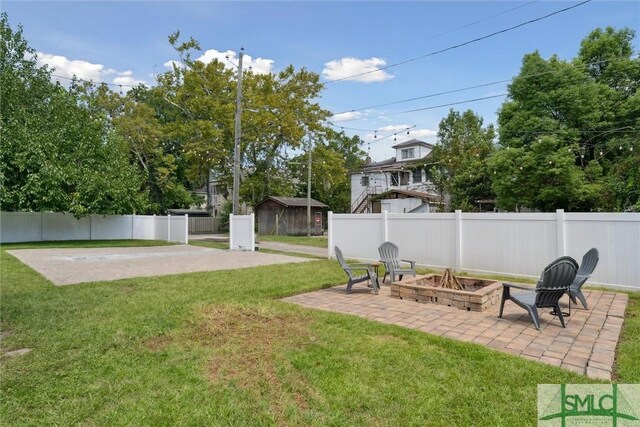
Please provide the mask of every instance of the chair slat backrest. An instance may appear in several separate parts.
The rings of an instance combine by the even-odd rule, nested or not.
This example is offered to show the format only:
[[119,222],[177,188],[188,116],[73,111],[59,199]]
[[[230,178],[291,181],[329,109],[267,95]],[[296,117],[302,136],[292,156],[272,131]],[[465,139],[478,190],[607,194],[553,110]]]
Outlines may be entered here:
[[545,268],[542,273],[541,278],[536,288],[536,307],[545,307],[552,306],[557,303],[564,294],[575,278],[578,270],[578,263],[572,258],[567,256],[563,256],[554,261]]
[[599,253],[596,248],[592,248],[584,255],[578,271],[578,275],[585,276],[590,276],[593,272],[598,264],[599,258]]
[[338,261],[341,266],[345,271],[350,278],[352,278],[352,274],[350,270],[347,270],[348,266],[344,259],[342,252],[337,245],[336,247],[335,245],[334,249],[336,257]]
[[588,280],[595,269],[598,263],[599,259],[599,253],[596,248],[592,248],[584,255],[577,274],[576,277],[570,286],[573,291],[578,291],[584,283]]
[[395,268],[399,268],[399,250],[398,246],[391,242],[384,242],[379,248],[379,253],[382,261],[389,263]]

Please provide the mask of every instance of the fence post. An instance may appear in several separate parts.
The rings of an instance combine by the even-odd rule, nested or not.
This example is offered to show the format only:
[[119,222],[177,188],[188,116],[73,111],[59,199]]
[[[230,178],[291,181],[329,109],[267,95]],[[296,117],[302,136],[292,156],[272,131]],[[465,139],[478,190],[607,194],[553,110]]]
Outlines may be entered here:
[[382,212],[383,230],[383,242],[389,241],[388,234],[388,210],[387,212],[386,210]]
[[234,246],[233,241],[234,232],[233,228],[234,220],[233,216],[235,215],[231,214],[229,216],[229,245],[230,245],[229,249],[232,250],[233,250]]
[[185,244],[188,244],[189,240],[189,219],[188,214],[185,214]]
[[135,213],[131,215],[131,237],[132,241],[134,239],[134,235],[135,219]]
[[41,238],[39,239],[42,241],[44,241],[44,212],[41,212],[40,219],[41,226],[40,229]]
[[167,214],[167,233],[168,231],[167,238],[167,242],[170,242],[171,223],[171,214]]
[[153,214],[153,229],[154,231],[153,236],[153,240],[157,240],[157,225],[156,214]]
[[332,211],[328,211],[327,222],[328,222],[327,226],[328,238],[328,259],[331,259],[333,254],[333,242],[332,229],[333,213]]
[[279,235],[279,216],[276,212],[275,219],[275,235]]
[[461,210],[455,210],[454,217],[455,221],[454,228],[454,236],[455,258],[455,262],[454,267],[455,271],[461,271],[463,262],[462,253],[462,245],[463,241],[462,236],[462,214]]
[[255,228],[255,214],[251,212],[251,251],[255,251],[255,233],[256,235]]
[[89,225],[90,231],[89,240],[93,240],[93,228],[92,219],[93,215],[89,215]]
[[556,228],[557,250],[557,257],[564,256],[565,252],[565,234],[564,213],[564,209],[556,209]]

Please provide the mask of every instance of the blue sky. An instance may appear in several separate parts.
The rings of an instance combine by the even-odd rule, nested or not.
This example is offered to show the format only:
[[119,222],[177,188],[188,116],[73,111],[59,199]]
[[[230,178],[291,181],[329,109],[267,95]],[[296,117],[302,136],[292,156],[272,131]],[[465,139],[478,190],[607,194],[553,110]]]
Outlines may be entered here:
[[[81,2],[31,2],[4,1],[2,7],[8,14],[11,25],[23,24],[26,38],[44,62],[54,65],[60,75],[73,75],[113,83],[129,84],[141,81],[153,84],[153,74],[163,72],[168,61],[178,59],[166,39],[175,29],[198,40],[208,59],[244,47],[256,70],[279,70],[290,64],[320,73],[324,81],[371,67],[398,62],[482,36],[578,3],[561,1],[337,2],[155,2],[151,1]],[[537,50],[546,58],[555,53],[565,60],[574,57],[583,38],[596,27],[629,27],[638,31],[640,24],[640,1],[594,1],[580,7],[492,38],[438,55],[363,77],[377,81],[339,81],[328,84],[319,102],[334,113],[510,78],[517,74],[524,54]],[[357,120],[334,122],[341,126],[362,129],[379,129],[378,139],[406,126],[415,126],[410,135],[399,134],[396,143],[412,136],[435,143],[435,131],[450,107],[404,114],[398,112],[504,93],[507,85],[497,85],[392,106],[362,111]],[[369,131],[346,131],[373,142],[368,146],[374,161],[392,156],[393,137],[378,142]],[[470,108],[482,115],[487,123],[494,123],[502,97],[452,107],[459,110]],[[462,29],[456,28],[500,14]]]

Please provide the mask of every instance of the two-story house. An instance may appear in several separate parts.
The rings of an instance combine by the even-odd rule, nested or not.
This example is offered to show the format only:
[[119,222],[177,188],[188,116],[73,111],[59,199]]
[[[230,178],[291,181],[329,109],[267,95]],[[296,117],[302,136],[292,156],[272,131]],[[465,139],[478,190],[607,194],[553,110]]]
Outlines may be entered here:
[[430,156],[433,145],[417,139],[412,139],[392,147],[396,152],[396,156],[380,162],[367,164],[361,170],[351,173],[351,213],[378,213],[384,211],[395,213],[418,212],[430,212],[441,203],[440,196],[436,194],[434,187],[427,179],[423,166]]

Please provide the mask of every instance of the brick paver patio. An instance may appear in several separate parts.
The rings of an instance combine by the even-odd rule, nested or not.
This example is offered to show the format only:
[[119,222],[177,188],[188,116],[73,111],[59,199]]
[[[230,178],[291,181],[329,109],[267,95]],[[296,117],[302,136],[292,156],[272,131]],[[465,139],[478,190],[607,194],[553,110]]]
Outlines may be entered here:
[[[568,327],[562,328],[558,319],[549,314],[550,309],[541,310],[541,331],[536,330],[526,311],[507,301],[505,306],[503,319],[498,319],[499,303],[484,312],[471,312],[452,307],[391,298],[389,286],[383,286],[378,296],[371,294],[367,288],[360,288],[361,292],[346,294],[344,285],[286,298],[283,300],[311,308],[356,315],[384,323],[402,326],[445,337],[481,344],[496,350],[557,366],[595,378],[611,379],[616,347],[622,328],[628,296],[622,293],[584,290],[589,306],[589,311],[572,305],[570,318],[565,318]],[[567,303],[566,296],[562,301]]]

